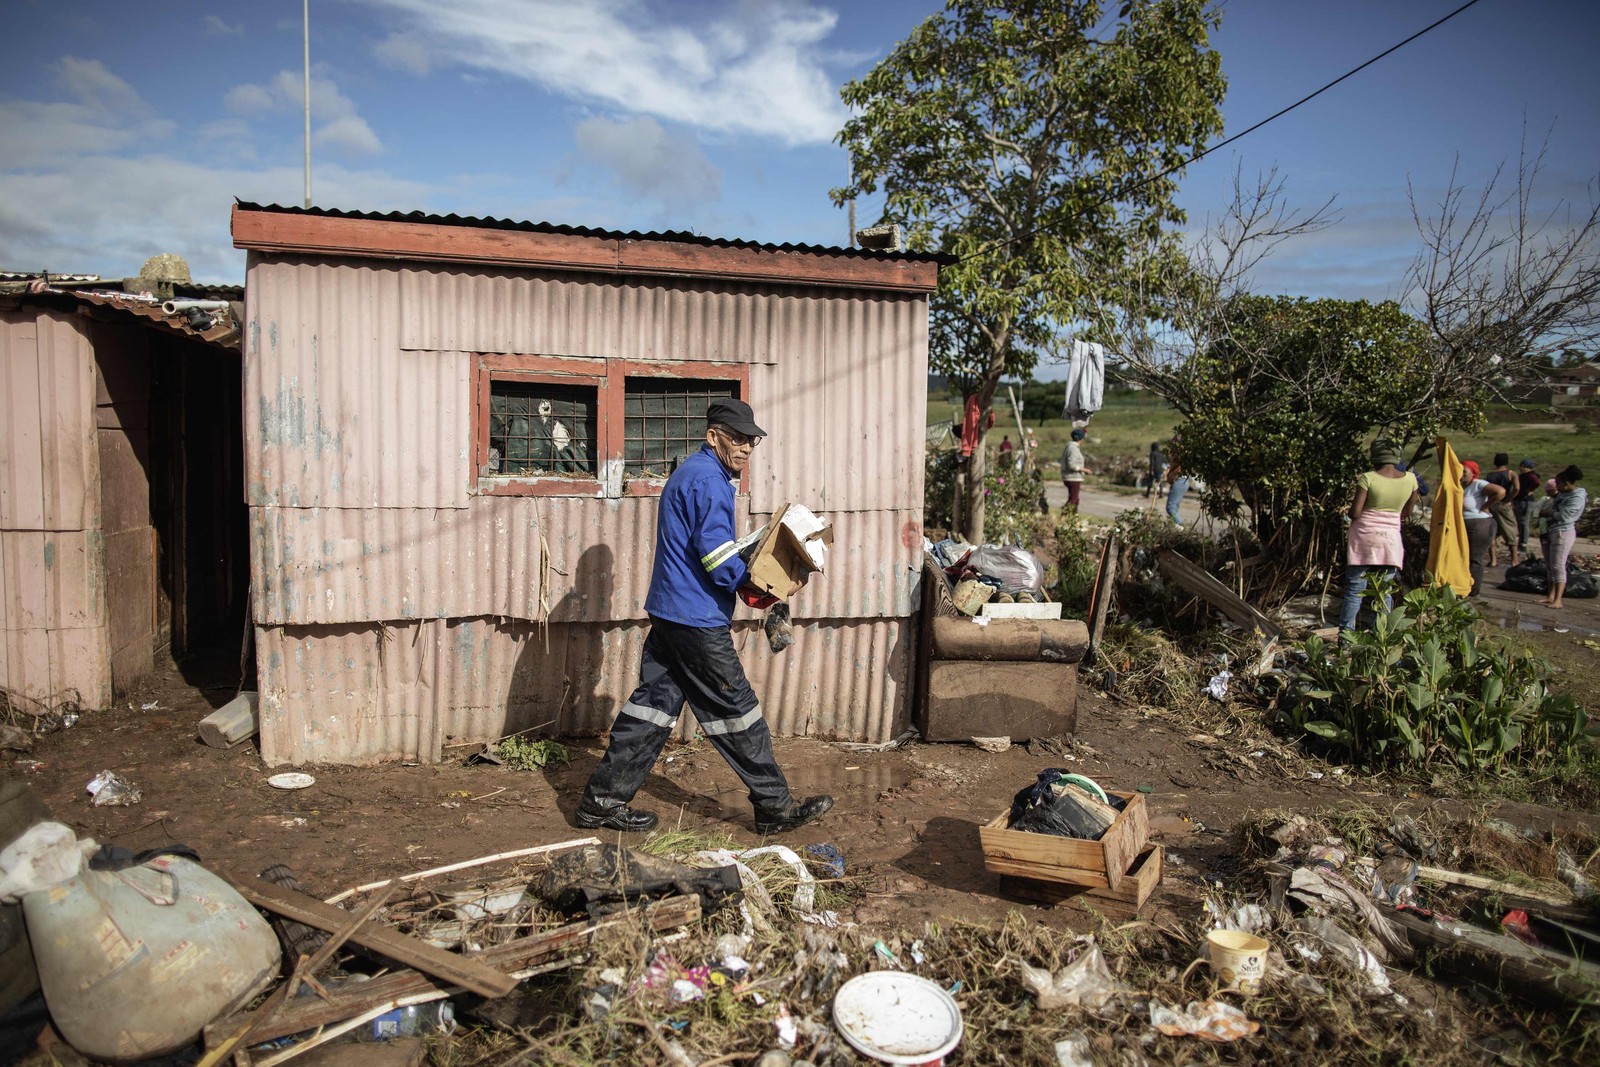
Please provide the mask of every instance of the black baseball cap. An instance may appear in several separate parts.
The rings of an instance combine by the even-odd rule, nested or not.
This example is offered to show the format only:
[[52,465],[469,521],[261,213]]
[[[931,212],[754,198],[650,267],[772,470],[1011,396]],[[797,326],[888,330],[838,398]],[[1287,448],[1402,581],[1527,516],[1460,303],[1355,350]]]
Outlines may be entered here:
[[738,399],[716,399],[709,404],[706,414],[707,425],[721,424],[739,433],[753,437],[767,437],[766,432],[756,424],[750,405]]

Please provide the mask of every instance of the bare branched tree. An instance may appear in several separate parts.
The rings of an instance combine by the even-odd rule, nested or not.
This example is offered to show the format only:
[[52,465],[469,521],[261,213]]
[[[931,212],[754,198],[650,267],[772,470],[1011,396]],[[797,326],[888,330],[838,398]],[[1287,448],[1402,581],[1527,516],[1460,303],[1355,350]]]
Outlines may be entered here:
[[1548,137],[1532,148],[1525,133],[1514,173],[1503,164],[1479,189],[1470,188],[1455,169],[1438,205],[1424,211],[1413,188],[1409,198],[1423,246],[1407,274],[1404,301],[1427,325],[1435,350],[1437,389],[1418,402],[1456,407],[1450,387],[1464,378],[1487,382],[1492,389],[1525,377],[1535,364],[1566,348],[1592,348],[1600,337],[1600,176],[1586,183],[1587,206],[1563,197],[1543,206],[1541,196]]

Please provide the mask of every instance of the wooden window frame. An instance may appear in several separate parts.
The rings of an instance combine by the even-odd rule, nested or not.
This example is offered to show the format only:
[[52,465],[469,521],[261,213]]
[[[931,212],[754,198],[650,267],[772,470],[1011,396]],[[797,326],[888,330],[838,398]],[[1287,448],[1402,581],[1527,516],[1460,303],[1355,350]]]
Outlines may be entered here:
[[[749,365],[743,364],[687,362],[659,362],[631,359],[480,353],[473,355],[473,441],[470,494],[484,496],[560,496],[612,498],[660,495],[666,479],[624,477],[625,399],[627,377],[728,381],[734,383],[736,397],[749,401]],[[489,456],[491,384],[497,380],[542,384],[587,386],[596,389],[596,428],[593,446],[597,477],[482,475]],[[738,494],[749,495],[748,470],[741,478]]]

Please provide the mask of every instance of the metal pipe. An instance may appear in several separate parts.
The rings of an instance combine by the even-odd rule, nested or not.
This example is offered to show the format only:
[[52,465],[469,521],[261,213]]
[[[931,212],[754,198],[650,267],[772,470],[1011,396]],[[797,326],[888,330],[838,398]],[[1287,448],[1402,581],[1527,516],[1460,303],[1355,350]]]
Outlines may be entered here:
[[303,0],[303,49],[304,105],[304,205],[307,210],[312,206],[311,149],[311,116],[309,54],[309,0]]
[[164,302],[161,306],[164,313],[168,315],[173,315],[193,309],[199,309],[209,311],[218,311],[228,309],[229,301],[222,300],[175,299]]

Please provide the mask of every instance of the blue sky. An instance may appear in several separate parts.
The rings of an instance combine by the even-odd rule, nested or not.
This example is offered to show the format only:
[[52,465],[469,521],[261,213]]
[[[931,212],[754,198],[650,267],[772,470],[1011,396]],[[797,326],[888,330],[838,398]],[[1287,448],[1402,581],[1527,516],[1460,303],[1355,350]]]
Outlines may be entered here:
[[[876,0],[312,0],[314,202],[324,206],[488,215],[620,228],[677,229],[764,240],[842,243],[847,227],[826,193],[846,175],[846,155],[830,141],[842,118],[837,86],[864,73],[938,3]],[[115,3],[92,0],[12,0],[0,49],[0,268],[132,274],[148,254],[178,251],[201,280],[241,281],[244,256],[231,248],[226,225],[232,197],[293,204],[302,200],[299,0]],[[1437,196],[1455,165],[1474,184],[1517,151],[1525,117],[1537,140],[1552,126],[1544,191],[1587,204],[1600,168],[1600,92],[1594,87],[1600,4],[1570,0],[1486,1],[1312,103],[1191,168],[1180,193],[1194,226],[1226,205],[1236,164],[1250,173],[1276,165],[1298,204],[1335,197],[1341,223],[1283,249],[1257,273],[1260,288],[1313,295],[1394,296],[1417,241],[1406,194],[1409,180],[1425,202]],[[1229,0],[1216,42],[1231,84],[1223,111],[1231,134],[1454,8],[1457,0]]]

